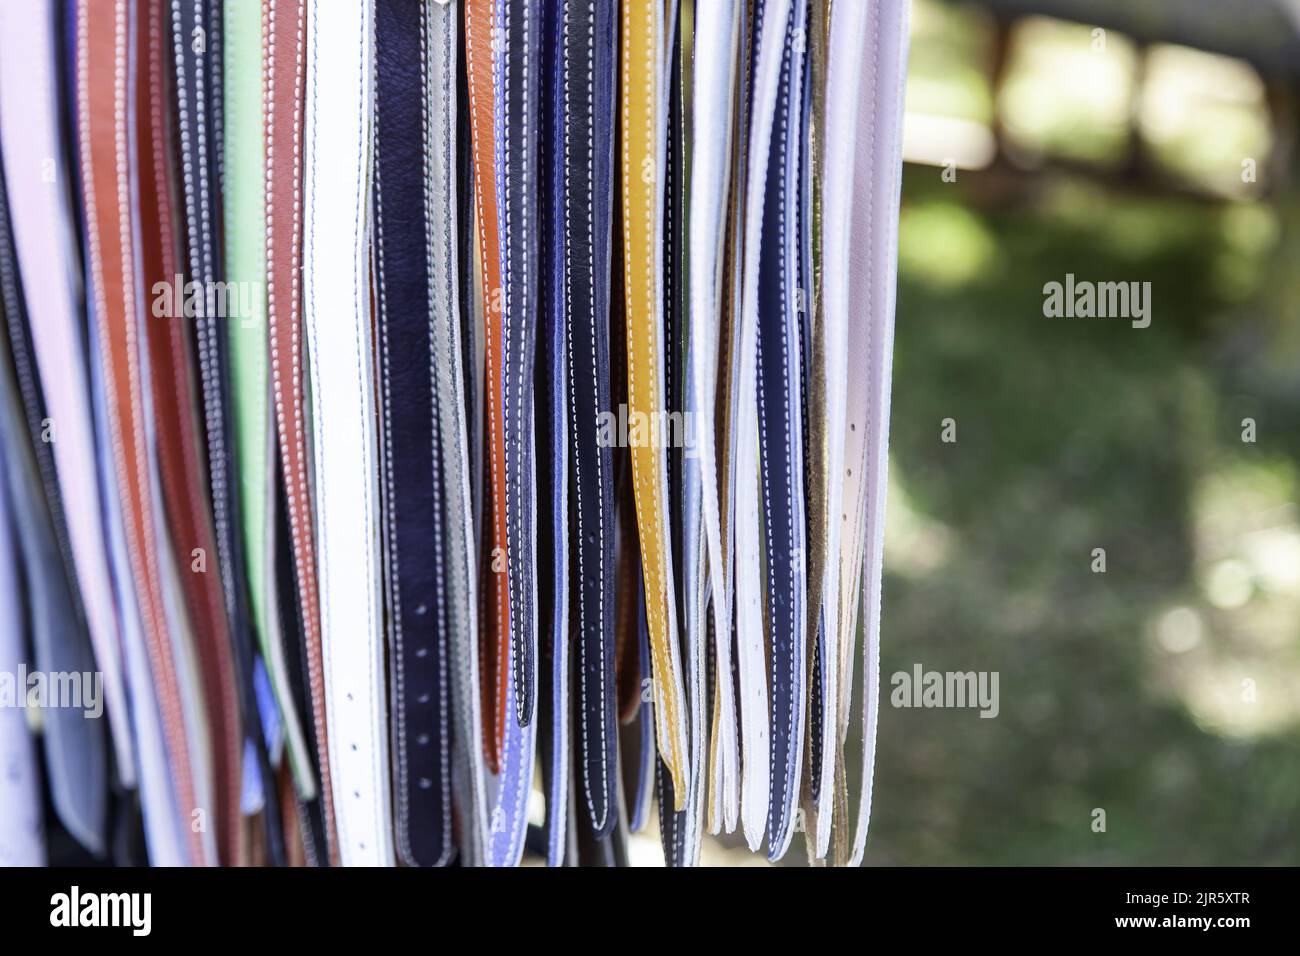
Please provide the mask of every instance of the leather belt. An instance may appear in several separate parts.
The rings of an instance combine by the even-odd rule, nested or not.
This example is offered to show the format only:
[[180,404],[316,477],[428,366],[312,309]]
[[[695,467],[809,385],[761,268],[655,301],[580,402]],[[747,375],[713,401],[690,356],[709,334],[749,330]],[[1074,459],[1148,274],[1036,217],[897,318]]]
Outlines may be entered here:
[[312,383],[317,520],[321,560],[321,614],[326,716],[339,847],[344,865],[391,865],[393,854],[389,785],[379,529],[378,457],[375,433],[375,385],[372,371],[369,224],[374,55],[374,9],[370,0],[312,0],[308,7],[304,267],[305,310]]
[[[803,45],[794,41],[805,34],[805,6],[799,3],[786,20],[780,22],[780,74],[774,122],[770,136],[757,275],[757,393],[767,601],[765,616],[770,650],[771,740],[770,796],[768,813],[769,859],[779,859],[789,846],[799,796],[804,750],[806,621],[804,608],[806,537],[804,495],[804,459],[801,399],[800,250],[798,241],[802,200],[799,177],[802,107]],[[766,24],[761,17],[756,26],[761,34]],[[762,11],[767,18],[777,13],[776,8]]]
[[[841,553],[840,584],[840,646],[851,648],[857,619],[861,612],[863,633],[863,762],[858,814],[850,866],[862,863],[870,814],[879,692],[879,629],[893,336],[903,107],[908,35],[908,0],[883,0],[870,6],[866,31],[869,45],[868,68],[861,69],[850,240],[849,341],[866,352],[849,381],[845,443],[845,547]],[[852,649],[845,658],[845,677],[852,673]]]
[[[766,524],[760,511],[761,489],[770,478],[760,466],[759,400],[764,392],[758,380],[757,348],[763,228],[772,132],[778,107],[783,53],[790,8],[789,0],[762,0],[755,6],[747,159],[742,309],[736,338],[738,350],[735,526],[737,623],[742,714],[743,773],[742,778],[742,819],[750,848],[757,851],[767,824],[778,769],[773,760],[769,703],[779,697],[782,690],[764,674],[766,661],[764,617],[766,593],[763,582],[760,534]],[[771,655],[777,669],[788,673],[776,647]],[[781,766],[783,780],[789,770]]]
[[486,861],[493,866],[515,866],[520,860],[527,831],[527,796],[531,789],[537,731],[535,690],[536,678],[536,583],[534,579],[536,503],[534,499],[533,372],[538,308],[536,264],[540,251],[536,191],[537,147],[532,141],[538,123],[541,18],[530,0],[501,0],[496,18],[498,55],[495,63],[496,187],[499,219],[501,320],[498,385],[500,391],[501,473],[505,481],[505,497],[494,501],[492,510],[504,509],[506,545],[497,585],[508,590],[507,656],[497,677],[505,686],[505,700],[498,716],[503,725],[500,773],[490,818],[491,838]]
[[694,0],[676,0],[669,7],[667,20],[670,54],[667,58],[663,95],[667,108],[664,207],[664,316],[665,394],[667,410],[684,424],[676,433],[666,432],[668,475],[667,510],[680,518],[671,524],[669,537],[674,568],[681,568],[681,584],[675,597],[686,694],[689,787],[684,810],[667,815],[663,807],[676,801],[671,782],[660,772],[661,838],[669,866],[692,866],[698,861],[702,835],[706,737],[710,714],[704,703],[707,664],[706,655],[704,548],[701,532],[702,510],[701,472],[694,451],[694,421],[702,414],[693,374],[688,373],[692,360],[692,325],[689,291],[689,220],[693,123]]
[[[853,196],[853,167],[858,117],[859,74],[866,32],[866,5],[833,4],[828,42],[822,194],[823,198],[821,226],[822,270],[821,300],[825,347],[826,445],[827,477],[825,514],[827,518],[826,559],[823,587],[822,627],[826,638],[821,644],[822,685],[829,690],[823,703],[823,736],[834,752],[821,763],[835,767],[835,800],[833,820],[847,826],[841,815],[844,800],[842,747],[847,725],[847,685],[851,675],[842,647],[842,633],[853,624],[840,622],[840,593],[842,520],[831,519],[844,513],[844,499],[845,429],[832,425],[845,420],[847,403],[849,298],[849,236]],[[824,851],[831,823],[822,809],[818,815],[817,852]],[[836,860],[847,862],[841,839],[837,840]],[[822,787],[828,785],[823,768]]]
[[[70,200],[75,174],[67,164],[68,149],[60,124],[60,76],[55,56],[59,44],[53,0],[5,0],[0,3],[0,143],[14,221],[11,238],[15,248],[8,285],[27,279],[23,295],[29,321],[20,332],[21,315],[10,307],[8,321],[20,381],[30,381],[29,392],[43,384],[44,409],[58,440],[36,444],[38,459],[52,457],[67,527],[66,534],[97,665],[104,676],[104,689],[118,777],[129,787],[136,779],[134,747],[129,729],[124,670],[115,617],[113,587],[104,546],[99,490],[91,463],[95,460],[94,427],[84,363],[68,359],[84,353],[74,219]],[[51,498],[56,523],[60,508]]]
[[505,581],[507,545],[505,450],[502,401],[502,271],[496,164],[497,137],[495,128],[496,66],[496,0],[465,0],[465,48],[471,134],[479,272],[481,276],[484,340],[487,465],[483,470],[488,485],[482,504],[485,550],[481,567],[480,653],[485,747],[490,771],[499,772],[507,716],[505,687],[509,649],[510,595]]
[[[148,371],[137,339],[144,308],[136,281],[131,194],[133,171],[133,111],[128,108],[132,91],[131,56],[131,4],[126,0],[93,4],[79,0],[77,14],[77,48],[79,147],[90,254],[89,268],[113,441],[113,450],[128,553],[151,662],[178,805],[186,816],[201,808],[189,747],[185,716],[163,592],[164,555],[160,549],[150,463],[148,408],[142,389]],[[208,860],[207,841],[196,827],[189,828],[188,841],[193,863]]]
[[[731,169],[725,235],[721,258],[722,287],[720,291],[716,440],[719,462],[718,490],[723,583],[723,629],[720,640],[730,645],[732,697],[736,704],[734,715],[722,718],[732,723],[735,750],[723,757],[738,770],[722,797],[725,826],[733,829],[740,821],[741,796],[746,779],[742,759],[746,736],[754,734],[755,721],[745,722],[741,693],[742,658],[740,644],[737,581],[737,489],[741,352],[739,338],[742,322],[748,142],[750,70],[753,57],[749,4],[739,4],[734,23],[736,53],[732,137],[729,161]],[[728,742],[725,735],[720,735],[720,746]],[[726,672],[719,669],[719,680],[725,679]]]
[[615,826],[614,797],[617,787],[617,739],[614,630],[614,481],[611,449],[599,440],[601,416],[612,409],[610,378],[610,236],[604,225],[612,215],[616,6],[609,0],[565,0],[556,30],[556,65],[544,75],[554,75],[562,91],[554,93],[550,143],[554,143],[556,201],[550,218],[556,235],[551,243],[562,278],[555,283],[556,336],[561,336],[566,350],[553,379],[568,390],[552,397],[553,426],[568,439],[557,442],[557,456],[568,450],[567,474],[562,482],[567,501],[559,513],[569,526],[555,530],[570,542],[564,573],[573,585],[569,594],[576,672],[572,687],[578,733],[582,807],[597,838],[607,836]]
[[497,104],[500,224],[504,308],[501,345],[501,400],[506,490],[506,579],[509,595],[511,654],[514,667],[516,718],[521,725],[529,725],[534,716],[537,658],[536,583],[534,578],[536,509],[533,394],[538,315],[538,263],[541,257],[537,194],[539,145],[534,141],[538,127],[538,105],[541,86],[540,15],[533,0],[502,0],[500,19]]
[[650,641],[658,748],[673,782],[674,810],[684,810],[688,789],[686,733],[672,559],[669,542],[666,463],[655,428],[662,430],[665,410],[663,370],[661,259],[663,176],[666,113],[663,90],[657,81],[665,54],[663,9],[656,0],[635,0],[624,7],[622,30],[622,132],[623,242],[627,290],[626,313],[628,377],[628,420],[645,422],[651,438],[630,448],[646,593],[646,612]]
[[[34,739],[23,709],[8,707],[0,709],[0,765],[7,769],[0,781],[0,803],[7,809],[0,819],[0,866],[44,866],[46,861],[38,764]],[[19,549],[15,547],[16,523],[10,519],[22,503],[11,503],[8,494],[9,478],[5,468],[0,468],[0,673],[16,674],[29,662],[24,637],[26,628],[21,611],[23,593],[19,578]],[[6,443],[13,438],[5,434]]]
[[827,417],[826,372],[829,359],[823,310],[822,178],[826,117],[826,79],[830,0],[811,0],[808,15],[808,72],[807,149],[802,161],[807,187],[808,216],[804,228],[806,247],[804,337],[804,404],[807,529],[806,562],[807,598],[807,633],[809,641],[807,778],[805,804],[807,841],[810,859],[822,859],[828,850],[832,818],[833,781],[837,754],[834,738],[838,724],[838,656],[835,646],[838,636],[826,629],[822,606],[827,560],[828,485],[827,444],[830,423]]
[[[439,155],[440,191],[446,197],[451,182],[445,142],[454,120],[454,92],[443,82],[435,97],[428,88],[431,48],[436,47],[445,78],[453,26],[451,13],[444,8],[429,11],[417,0],[379,0],[376,11],[375,166],[374,212],[377,296],[376,349],[383,436],[381,443],[386,592],[388,597],[395,800],[398,852],[408,865],[444,865],[452,854],[450,737],[448,667],[452,634],[446,604],[446,539],[451,521],[441,467],[442,454],[456,454],[454,446],[443,442],[435,412],[439,397],[434,365],[449,358],[434,354],[434,324],[454,321],[446,291],[457,260],[450,221],[436,229],[426,190],[432,188],[432,153]],[[440,280],[435,293],[434,261]]]
[[266,292],[272,395],[287,497],[309,698],[330,861],[338,861],[339,855],[330,773],[312,499],[309,483],[304,391],[306,383],[301,307],[302,165],[302,124],[306,69],[306,0],[263,0],[263,100],[265,163],[265,232]]
[[573,12],[562,3],[541,6],[541,55],[537,70],[543,106],[539,116],[540,238],[546,266],[539,271],[540,308],[538,314],[535,415],[537,448],[537,553],[556,557],[537,566],[537,615],[539,634],[538,700],[539,740],[546,806],[547,864],[562,867],[567,853],[572,779],[569,622],[571,547],[569,532],[569,447],[577,436],[570,436],[567,364],[567,285],[570,264],[565,261],[565,141],[566,133],[564,56],[567,26],[582,27],[569,19]]
[[690,366],[699,414],[695,418],[704,541],[714,630],[716,690],[714,697],[710,758],[708,829],[714,833],[735,827],[739,775],[731,655],[731,628],[718,490],[717,431],[713,411],[718,399],[719,328],[723,294],[722,250],[724,246],[736,77],[739,5],[732,0],[700,5],[697,11],[694,48],[695,115],[712,119],[693,124],[691,164],[689,293],[691,306],[691,345]]
[[[174,545],[187,569],[178,575],[195,633],[216,781],[216,833],[221,862],[235,865],[241,860],[241,736],[239,706],[224,602],[219,573],[207,574],[206,555],[215,553],[199,457],[184,310],[174,311],[152,308],[144,323],[151,371],[150,379],[162,489]],[[137,18],[143,77],[137,86],[137,119],[139,138],[138,195],[142,208],[140,254],[145,287],[152,293],[173,286],[178,270],[169,169],[172,144],[166,82],[169,48],[162,0],[146,0]]]

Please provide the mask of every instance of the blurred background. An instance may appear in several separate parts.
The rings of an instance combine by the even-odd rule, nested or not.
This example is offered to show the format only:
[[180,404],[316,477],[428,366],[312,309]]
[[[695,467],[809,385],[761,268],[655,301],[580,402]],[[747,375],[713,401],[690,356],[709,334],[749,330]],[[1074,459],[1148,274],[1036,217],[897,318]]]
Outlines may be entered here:
[[[895,709],[882,700],[868,864],[1300,864],[1300,311],[1300,162],[1295,142],[1300,96],[1300,2],[1290,0],[1002,0],[982,3],[914,0],[905,136],[889,502],[882,623],[882,697],[895,670],[998,671],[1001,713],[981,720],[975,710]],[[1136,330],[1124,319],[1044,318],[1043,285],[1071,273],[1081,280],[1151,282],[1151,327]],[[742,865],[752,858],[713,845],[704,861]],[[944,418],[955,419],[957,442],[940,441]],[[1106,549],[1106,573],[1092,572],[1095,548]],[[1243,442],[1243,418],[1255,421],[1255,442]],[[1093,832],[1096,808],[1105,810],[1106,832]],[[787,862],[805,862],[797,842]]]

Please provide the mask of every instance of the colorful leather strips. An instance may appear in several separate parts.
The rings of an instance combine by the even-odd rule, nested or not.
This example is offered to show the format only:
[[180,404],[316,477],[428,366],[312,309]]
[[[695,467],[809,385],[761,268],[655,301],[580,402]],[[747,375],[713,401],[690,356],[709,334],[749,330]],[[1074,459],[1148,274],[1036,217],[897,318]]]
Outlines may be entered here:
[[[871,794],[908,0],[0,0],[0,667],[99,675],[107,720],[53,710],[37,739],[0,711],[0,856],[44,863],[43,814],[90,856],[121,864],[418,866],[625,865],[656,815],[665,863],[699,864],[711,835],[740,830],[751,849],[777,861],[802,841],[810,859],[856,864],[863,858]],[[851,714],[861,711],[863,757],[845,760]]]

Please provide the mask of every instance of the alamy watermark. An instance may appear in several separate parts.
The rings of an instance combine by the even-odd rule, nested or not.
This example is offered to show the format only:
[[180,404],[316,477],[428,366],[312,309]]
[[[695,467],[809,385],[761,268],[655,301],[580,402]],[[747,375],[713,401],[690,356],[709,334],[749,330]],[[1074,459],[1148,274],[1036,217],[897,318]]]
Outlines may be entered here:
[[264,293],[262,282],[184,281],[182,274],[176,274],[172,282],[158,281],[152,286],[152,313],[154,317],[188,318],[201,317],[239,319],[243,327],[251,327],[256,323],[258,314],[255,310]]
[[1064,283],[1051,280],[1043,286],[1043,315],[1047,317],[1092,318],[1128,318],[1133,328],[1146,329],[1151,323],[1152,292],[1150,282],[1094,282],[1086,280],[1077,281],[1072,273],[1067,273]]
[[0,671],[0,708],[78,709],[83,711],[86,717],[97,718],[103,714],[103,676],[101,672],[55,671],[29,671],[21,664],[17,672]]
[[695,417],[693,413],[663,410],[653,413],[629,410],[626,404],[620,404],[616,412],[607,410],[599,412],[597,416],[597,445],[602,447],[653,448],[682,448],[687,458],[694,458],[698,453]]
[[911,671],[898,671],[891,675],[890,682],[893,687],[890,698],[892,706],[896,708],[978,708],[980,718],[996,718],[1000,711],[999,686],[999,672],[974,671],[952,672],[926,671],[920,663],[915,663]]

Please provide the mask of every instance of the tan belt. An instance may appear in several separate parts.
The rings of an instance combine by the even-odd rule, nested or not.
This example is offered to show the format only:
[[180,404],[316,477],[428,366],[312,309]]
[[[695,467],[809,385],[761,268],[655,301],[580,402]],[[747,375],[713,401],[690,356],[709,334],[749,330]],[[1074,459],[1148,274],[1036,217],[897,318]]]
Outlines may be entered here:
[[631,0],[623,6],[621,101],[624,272],[626,287],[628,422],[642,422],[652,438],[631,448],[634,493],[637,510],[651,655],[658,749],[673,781],[675,811],[684,809],[688,788],[682,678],[677,638],[676,607],[666,511],[666,463],[658,423],[664,422],[663,345],[661,338],[661,291],[659,210],[662,205],[662,178],[659,173],[665,146],[663,93],[658,82],[660,61],[664,56],[663,12],[659,0]]

